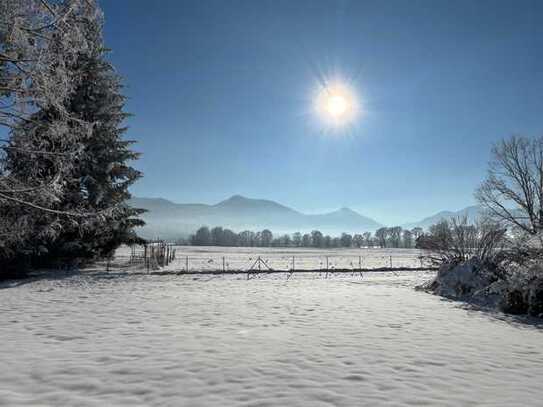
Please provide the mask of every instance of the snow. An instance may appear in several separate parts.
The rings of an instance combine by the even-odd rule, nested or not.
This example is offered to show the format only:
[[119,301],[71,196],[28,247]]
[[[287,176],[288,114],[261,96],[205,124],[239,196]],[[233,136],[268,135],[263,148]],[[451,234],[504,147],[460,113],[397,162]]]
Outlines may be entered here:
[[[186,261],[188,257],[190,271],[222,270],[224,257],[226,270],[246,270],[251,268],[259,256],[274,270],[288,270],[292,268],[293,256],[296,270],[306,270],[325,269],[327,260],[330,269],[351,269],[356,271],[359,267],[368,268],[390,267],[391,263],[393,267],[412,267],[429,266],[420,259],[422,251],[415,249],[383,249],[373,248],[351,249],[289,248],[222,247],[190,246],[176,246],[176,260],[167,266],[166,270],[186,271]],[[121,247],[116,254],[116,260],[128,259],[130,255],[130,247]],[[143,253],[143,248],[139,248],[138,253]]]
[[173,276],[108,274],[100,272],[32,282],[0,291],[0,405],[67,405],[90,406],[117,405],[144,406],[380,406],[435,405],[538,406],[543,398],[543,333],[536,325],[520,324],[502,315],[470,310],[456,303],[412,289],[432,277],[433,273],[414,272],[366,274],[363,278],[339,274],[327,279],[318,278],[318,274],[295,275],[287,281],[283,274],[246,280],[244,276]]

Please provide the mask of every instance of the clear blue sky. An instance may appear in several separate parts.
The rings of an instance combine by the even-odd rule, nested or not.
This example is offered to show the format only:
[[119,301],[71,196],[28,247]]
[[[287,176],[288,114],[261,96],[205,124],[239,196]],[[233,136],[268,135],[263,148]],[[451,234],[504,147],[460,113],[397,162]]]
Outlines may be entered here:
[[[139,140],[137,147],[144,155],[137,165],[146,175],[133,189],[135,196],[160,196],[174,201],[214,203],[234,194],[275,200],[302,211],[314,212],[348,206],[383,223],[393,224],[415,220],[443,209],[458,209],[474,203],[473,191],[485,174],[491,143],[512,133],[543,136],[543,1],[437,1],[383,1],[175,0],[100,0],[106,16],[106,39],[114,64],[126,80],[127,110],[136,115],[129,120],[129,137]],[[354,87],[367,111],[349,131],[326,132],[311,112],[314,92],[321,76],[330,77],[334,74],[355,82]]]

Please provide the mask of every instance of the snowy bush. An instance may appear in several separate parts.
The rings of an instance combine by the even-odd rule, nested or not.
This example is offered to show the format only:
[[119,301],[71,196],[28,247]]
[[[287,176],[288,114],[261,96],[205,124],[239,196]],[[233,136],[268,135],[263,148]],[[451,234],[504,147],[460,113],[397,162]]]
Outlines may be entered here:
[[501,251],[505,244],[506,231],[497,224],[489,222],[479,222],[475,224],[468,224],[467,218],[453,218],[449,220],[444,220],[430,227],[429,233],[422,235],[417,241],[417,247],[426,251],[426,256],[432,263],[440,265],[456,265],[471,259],[476,259],[481,264],[496,268]]

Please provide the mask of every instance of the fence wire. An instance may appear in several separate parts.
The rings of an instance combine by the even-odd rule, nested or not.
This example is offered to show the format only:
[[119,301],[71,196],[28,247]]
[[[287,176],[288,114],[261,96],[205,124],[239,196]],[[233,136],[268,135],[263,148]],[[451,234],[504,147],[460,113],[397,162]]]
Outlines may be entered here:
[[[210,253],[181,247],[171,246],[160,249],[152,248],[141,246],[124,247],[117,251],[113,261],[118,268],[156,270],[164,268],[179,272],[230,272],[265,271],[344,270],[368,270],[377,269],[381,270],[416,269],[430,268],[431,264],[418,252],[395,255],[376,254],[362,250],[359,255],[347,254],[304,254],[302,250],[292,254],[267,252],[263,250],[259,253],[247,253],[246,247],[238,253],[231,249],[226,253]],[[167,261],[157,260],[156,253],[166,253]]]

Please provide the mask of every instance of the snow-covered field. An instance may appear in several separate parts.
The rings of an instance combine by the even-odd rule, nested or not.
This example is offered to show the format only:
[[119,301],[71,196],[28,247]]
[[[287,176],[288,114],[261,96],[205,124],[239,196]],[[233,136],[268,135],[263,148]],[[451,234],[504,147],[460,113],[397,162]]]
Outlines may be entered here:
[[41,280],[0,291],[0,405],[153,406],[403,406],[408,405],[463,406],[541,406],[543,402],[543,331],[536,326],[520,324],[501,316],[466,309],[456,303],[413,290],[414,285],[430,277],[432,273],[367,273],[363,278],[337,274],[327,280],[314,275],[295,275],[288,280],[282,274],[246,280],[243,276],[180,276],[89,274],[54,280]]
[[[293,263],[296,270],[307,270],[326,269],[326,263],[330,270],[337,269],[349,269],[391,267],[419,267],[428,265],[420,258],[422,251],[414,249],[379,249],[375,248],[349,249],[278,248],[229,247],[176,246],[176,260],[167,269],[187,271],[187,265],[189,271],[223,270],[223,265],[225,270],[246,270],[251,268],[259,256],[269,267],[275,270],[287,270],[292,269]],[[116,258],[120,260],[130,258],[130,247],[121,247],[116,254]],[[143,248],[139,248],[138,253],[143,254]],[[261,268],[267,268],[262,263]]]

